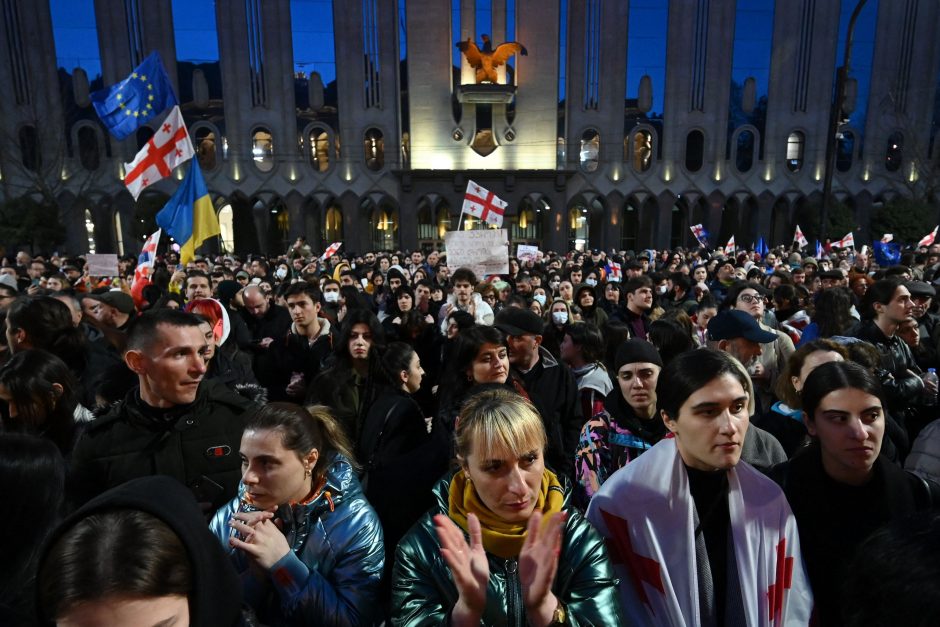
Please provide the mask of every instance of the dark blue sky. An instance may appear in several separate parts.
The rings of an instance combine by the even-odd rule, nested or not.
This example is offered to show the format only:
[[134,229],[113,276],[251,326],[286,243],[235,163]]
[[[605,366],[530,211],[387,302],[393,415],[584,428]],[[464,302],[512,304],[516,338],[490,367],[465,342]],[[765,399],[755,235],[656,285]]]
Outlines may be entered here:
[[[661,112],[665,77],[666,35],[668,8],[667,0],[630,0],[626,98],[636,98],[641,76],[651,75],[653,86],[653,112]],[[732,78],[740,83],[750,76],[756,77],[758,96],[767,94],[773,26],[774,0],[738,0],[736,22]],[[331,0],[290,0],[295,70],[308,73],[318,71],[326,84],[335,78],[335,63]],[[93,0],[50,0],[59,65],[69,70],[79,65],[93,78],[101,72]],[[172,0],[178,60],[201,62],[217,61],[219,57],[215,23],[215,2],[211,0]],[[852,76],[859,80],[859,106],[852,118],[857,127],[866,108],[873,50],[875,22],[879,0],[868,0],[856,28],[853,50]],[[491,31],[491,0],[477,0],[477,34]],[[842,0],[842,15],[837,56],[841,59],[848,18],[857,0]],[[507,0],[507,38],[513,38],[515,31],[514,0]],[[452,0],[455,43],[459,38],[459,0]],[[565,53],[561,50],[559,91],[563,98],[566,75]],[[563,17],[567,6],[567,0],[561,0]],[[404,0],[399,0],[400,13],[404,14]],[[562,34],[567,26],[562,16]],[[454,63],[460,63],[455,49]]]

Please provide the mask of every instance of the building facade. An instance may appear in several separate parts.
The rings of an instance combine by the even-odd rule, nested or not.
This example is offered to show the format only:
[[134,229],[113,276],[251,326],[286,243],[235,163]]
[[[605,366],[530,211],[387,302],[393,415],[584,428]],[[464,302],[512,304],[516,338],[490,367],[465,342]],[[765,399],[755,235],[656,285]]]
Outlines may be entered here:
[[[691,244],[689,225],[703,223],[717,246],[733,235],[744,246],[762,236],[772,244],[789,243],[796,222],[807,232],[818,217],[826,160],[826,137],[837,65],[841,65],[849,15],[858,0],[673,0],[307,0],[189,0],[208,11],[204,24],[185,24],[177,0],[84,0],[93,21],[101,76],[64,64],[56,50],[69,26],[56,0],[1,0],[0,29],[9,44],[0,48],[0,80],[12,87],[0,100],[0,200],[29,194],[53,200],[68,234],[63,252],[135,252],[183,172],[152,186],[136,204],[122,184],[123,168],[153,132],[149,127],[120,142],[107,134],[93,114],[87,93],[123,79],[150,51],[159,51],[178,96],[224,232],[212,246],[241,252],[278,251],[302,234],[317,248],[341,239],[350,251],[440,246],[445,230],[457,228],[466,181],[472,179],[510,202],[506,220],[512,240],[554,250],[573,248],[637,249]],[[865,242],[872,211],[931,175],[940,152],[933,139],[937,125],[940,7],[936,0],[869,0],[863,10],[865,27],[856,29],[844,123],[838,128],[833,191],[851,213]],[[496,43],[518,40],[527,50],[500,70],[498,85],[475,85],[473,68],[455,50],[455,41],[479,40],[484,32]],[[298,51],[309,37],[327,45],[335,67],[335,80],[299,70]],[[192,64],[179,51],[196,37],[213,40],[218,60]]]

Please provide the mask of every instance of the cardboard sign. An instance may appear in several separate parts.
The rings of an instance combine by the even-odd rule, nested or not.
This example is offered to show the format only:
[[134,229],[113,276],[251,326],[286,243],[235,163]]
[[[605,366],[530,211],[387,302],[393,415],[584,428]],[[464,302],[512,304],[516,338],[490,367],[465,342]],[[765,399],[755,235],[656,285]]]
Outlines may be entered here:
[[447,264],[451,273],[458,268],[463,267],[469,268],[481,279],[487,275],[500,274],[509,274],[509,264],[508,231],[504,229],[485,229],[481,230],[447,232],[444,237],[447,256]]
[[521,244],[517,246],[517,251],[516,258],[521,262],[527,261],[531,260],[534,264],[537,261],[538,247],[531,245],[523,245]]
[[119,275],[118,262],[118,254],[87,254],[85,267],[89,276],[96,277],[115,277]]

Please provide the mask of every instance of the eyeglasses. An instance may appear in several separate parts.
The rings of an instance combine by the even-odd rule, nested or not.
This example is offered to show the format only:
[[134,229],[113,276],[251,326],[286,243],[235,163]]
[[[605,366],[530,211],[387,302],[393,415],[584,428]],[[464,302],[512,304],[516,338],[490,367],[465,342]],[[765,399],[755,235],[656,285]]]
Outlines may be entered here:
[[745,294],[741,294],[738,298],[739,301],[749,304],[763,302],[763,298],[757,295]]

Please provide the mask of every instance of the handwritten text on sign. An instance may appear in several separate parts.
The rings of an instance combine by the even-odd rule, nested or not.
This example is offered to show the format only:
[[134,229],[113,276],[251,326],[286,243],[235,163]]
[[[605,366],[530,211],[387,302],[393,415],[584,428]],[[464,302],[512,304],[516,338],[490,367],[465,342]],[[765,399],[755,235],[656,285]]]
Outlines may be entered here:
[[486,229],[469,231],[453,231],[445,233],[445,243],[447,254],[447,264],[451,272],[460,267],[469,267],[480,279],[487,275],[500,274],[505,274],[509,273],[508,258],[508,231],[504,229]]

